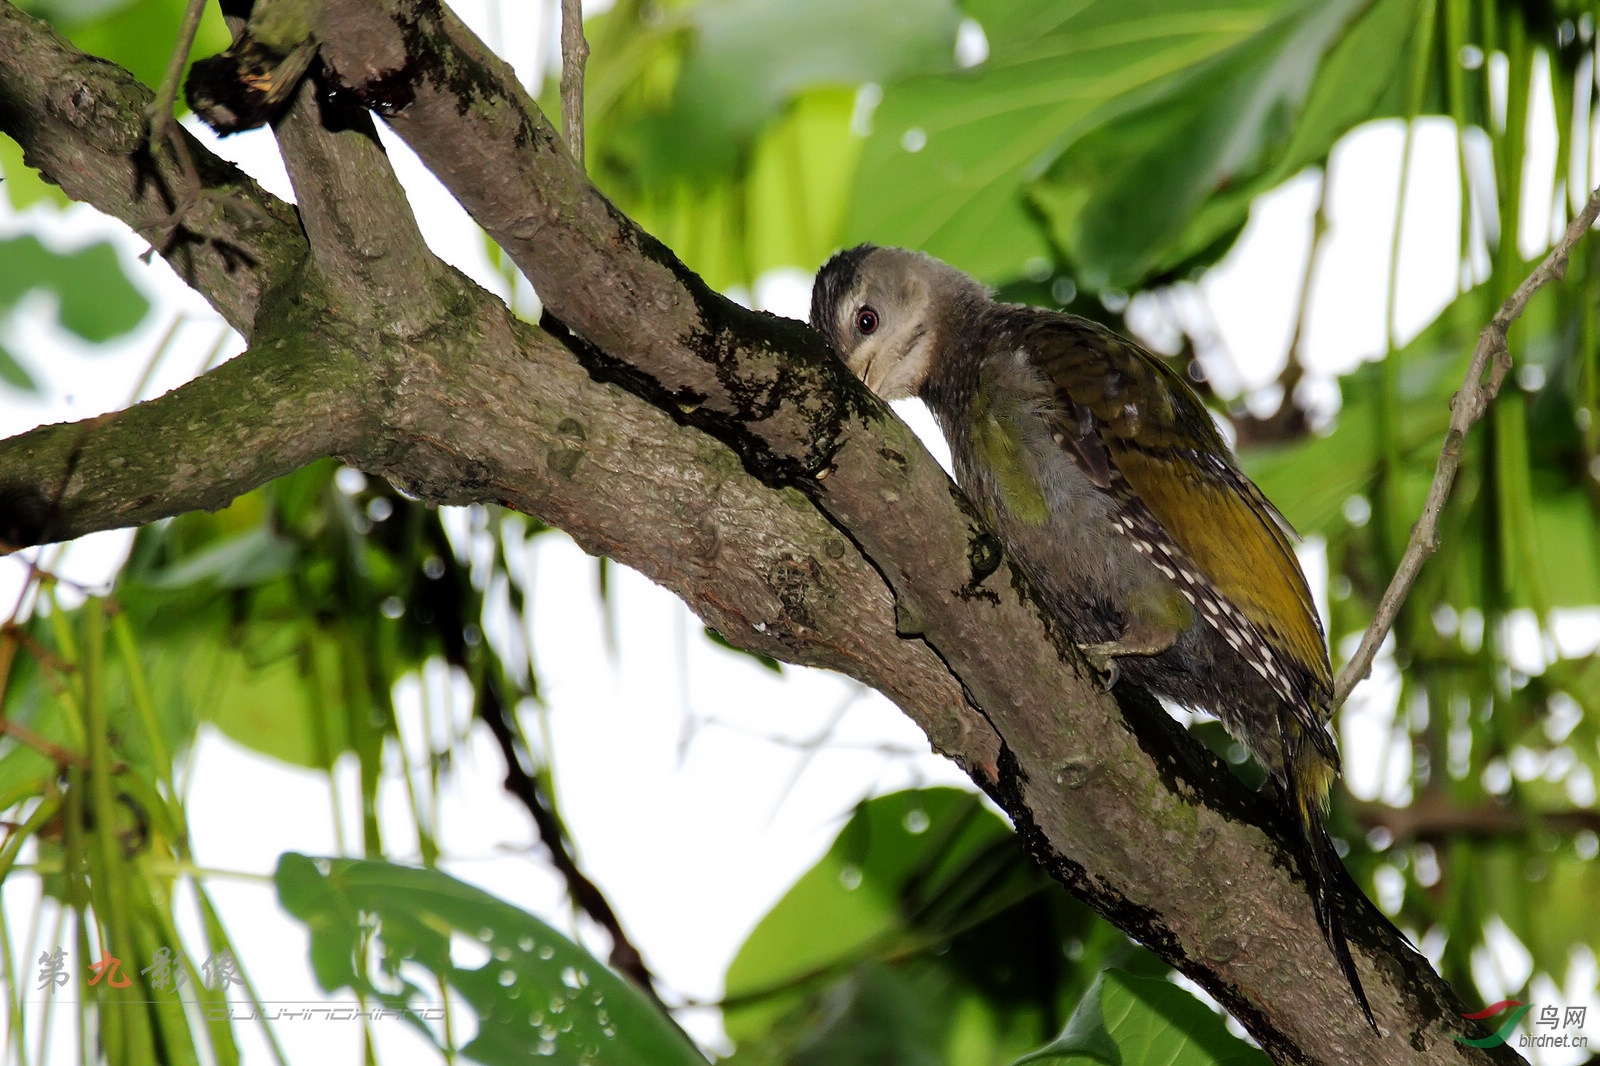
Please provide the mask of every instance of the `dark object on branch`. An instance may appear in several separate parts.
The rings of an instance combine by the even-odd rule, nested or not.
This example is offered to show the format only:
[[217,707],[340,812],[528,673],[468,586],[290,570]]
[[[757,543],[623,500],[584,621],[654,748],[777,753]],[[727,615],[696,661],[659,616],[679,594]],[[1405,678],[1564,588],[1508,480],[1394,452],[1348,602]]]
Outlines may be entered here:
[[245,33],[232,47],[222,54],[193,63],[184,89],[189,106],[219,134],[227,135],[271,123],[286,109],[317,52],[316,40],[307,38],[283,53]]

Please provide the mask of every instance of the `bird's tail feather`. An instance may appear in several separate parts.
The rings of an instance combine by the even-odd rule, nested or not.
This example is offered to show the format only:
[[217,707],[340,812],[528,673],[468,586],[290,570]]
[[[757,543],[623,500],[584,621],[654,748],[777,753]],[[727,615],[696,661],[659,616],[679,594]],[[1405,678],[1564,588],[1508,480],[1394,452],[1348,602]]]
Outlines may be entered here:
[[1322,755],[1316,744],[1307,742],[1297,723],[1287,722],[1282,725],[1284,784],[1299,830],[1302,869],[1319,926],[1369,1025],[1376,1032],[1378,1027],[1352,958],[1335,902],[1336,884],[1344,873],[1342,861],[1326,828],[1325,817],[1329,792],[1336,770],[1334,764]]

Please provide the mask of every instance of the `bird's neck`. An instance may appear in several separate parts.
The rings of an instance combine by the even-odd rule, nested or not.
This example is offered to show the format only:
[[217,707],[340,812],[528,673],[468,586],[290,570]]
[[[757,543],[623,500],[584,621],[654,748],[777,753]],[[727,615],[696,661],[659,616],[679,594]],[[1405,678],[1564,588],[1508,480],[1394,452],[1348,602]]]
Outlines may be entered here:
[[938,311],[932,316],[931,331],[934,335],[933,358],[917,395],[934,415],[951,447],[958,450],[969,421],[966,417],[978,389],[983,352],[982,339],[987,330],[986,322],[996,306],[987,294],[974,286],[974,290],[953,292],[936,304]]

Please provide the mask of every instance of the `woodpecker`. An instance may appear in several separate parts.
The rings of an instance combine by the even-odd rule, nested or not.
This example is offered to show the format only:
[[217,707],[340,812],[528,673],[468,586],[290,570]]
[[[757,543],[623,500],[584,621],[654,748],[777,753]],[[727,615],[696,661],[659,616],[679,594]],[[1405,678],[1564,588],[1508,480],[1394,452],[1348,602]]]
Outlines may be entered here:
[[1213,713],[1270,773],[1300,827],[1301,865],[1320,928],[1370,1025],[1377,1028],[1333,905],[1334,878],[1341,861],[1323,823],[1340,756],[1329,730],[1333,681],[1321,623],[1292,546],[1293,529],[1239,467],[1203,404],[1178,374],[1133,342],[1096,323],[1062,312],[999,302],[975,279],[924,253],[866,244],[838,253],[817,272],[809,320],[872,391],[887,401],[917,396],[930,408],[951,448],[955,477],[1046,603],[1076,637],[1083,656],[1113,684],[1121,677],[1179,704]]

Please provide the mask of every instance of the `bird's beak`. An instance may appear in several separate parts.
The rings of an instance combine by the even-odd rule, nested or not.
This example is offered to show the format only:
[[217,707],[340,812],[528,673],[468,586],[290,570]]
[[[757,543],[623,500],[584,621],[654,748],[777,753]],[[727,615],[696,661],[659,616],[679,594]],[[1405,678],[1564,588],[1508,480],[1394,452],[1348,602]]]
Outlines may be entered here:
[[873,376],[874,366],[881,349],[875,347],[868,355],[865,363],[861,369],[859,376],[869,389],[876,394],[878,382],[875,381]]

